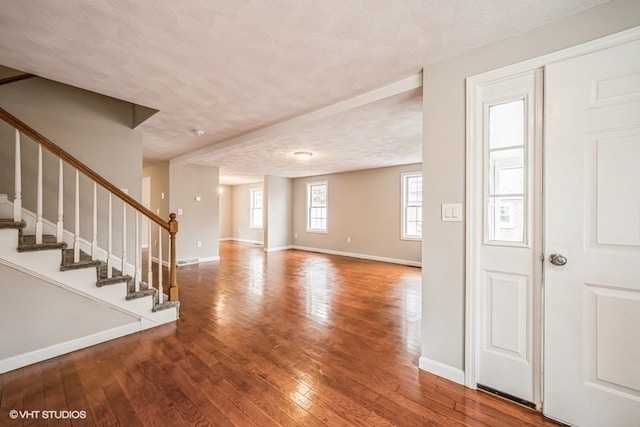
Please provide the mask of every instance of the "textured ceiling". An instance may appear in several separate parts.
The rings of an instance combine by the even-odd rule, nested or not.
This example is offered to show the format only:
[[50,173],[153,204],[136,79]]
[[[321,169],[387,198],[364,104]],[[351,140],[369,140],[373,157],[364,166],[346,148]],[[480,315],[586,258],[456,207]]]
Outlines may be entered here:
[[[426,65],[517,34],[605,2],[601,0],[336,0],[311,1],[243,0],[223,1],[113,0],[91,1],[66,0],[4,0],[0,9],[0,64],[160,110],[139,128],[144,132],[144,155],[147,160],[167,160],[191,152],[358,95],[419,72]],[[330,172],[333,162],[338,170],[376,166],[374,159],[386,160],[388,156],[403,160],[406,135],[415,133],[415,129],[404,131],[391,122],[395,119],[415,127],[416,101],[380,104],[393,110],[387,114],[363,107],[352,114],[340,114],[301,130],[291,129],[288,134],[279,134],[211,152],[211,159],[197,158],[199,163],[215,164],[226,171],[242,172],[245,156],[250,156],[251,173],[287,175],[300,172],[299,164],[272,170],[267,168],[279,154],[288,154],[292,145],[306,145],[319,152],[312,161],[323,159],[323,171]],[[362,145],[369,148],[361,154],[363,165],[341,161]],[[345,153],[333,152],[335,145],[325,141],[340,141]],[[205,130],[204,137],[194,136],[192,129]],[[406,115],[397,110],[402,104],[408,108]],[[391,145],[391,137],[402,140]],[[261,162],[265,167],[262,173],[257,167]]]

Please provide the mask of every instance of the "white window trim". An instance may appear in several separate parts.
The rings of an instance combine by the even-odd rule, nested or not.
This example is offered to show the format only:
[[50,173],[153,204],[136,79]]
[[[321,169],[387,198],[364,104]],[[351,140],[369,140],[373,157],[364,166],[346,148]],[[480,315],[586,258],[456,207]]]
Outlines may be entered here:
[[[311,233],[319,233],[324,234],[328,233],[328,227],[329,223],[328,218],[328,181],[316,181],[312,182],[306,182],[306,201],[307,199],[306,208],[306,232]],[[326,203],[325,207],[326,211],[326,225],[325,229],[314,229],[310,227],[310,223],[311,193],[310,188],[315,185],[326,185]]]
[[[254,207],[254,194],[257,190],[258,191],[262,192],[262,197],[265,197],[264,196],[263,188],[250,188],[250,224],[249,228],[254,229],[263,229],[264,225],[264,217],[263,220],[263,224],[261,225],[255,225],[253,222],[253,217],[254,219],[253,212],[255,208]],[[264,215],[264,198],[263,199],[263,207],[261,208],[260,208],[263,212]]]
[[407,185],[406,187],[407,178],[417,176],[422,176],[422,171],[416,171],[414,172],[409,172],[401,173],[401,240],[416,241],[422,241],[422,237],[412,236],[406,234],[406,207]]

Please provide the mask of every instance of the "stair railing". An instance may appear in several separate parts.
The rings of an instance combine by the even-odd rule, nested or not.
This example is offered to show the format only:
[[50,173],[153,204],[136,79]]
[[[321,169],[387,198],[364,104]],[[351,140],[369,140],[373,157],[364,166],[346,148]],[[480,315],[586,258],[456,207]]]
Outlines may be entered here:
[[[65,162],[75,169],[75,217],[73,235],[74,262],[80,262],[80,223],[79,174],[82,173],[93,182],[93,212],[91,250],[91,258],[96,261],[98,253],[97,237],[98,233],[97,208],[97,185],[103,187],[108,193],[107,270],[107,277],[111,278],[113,273],[113,215],[112,196],[116,197],[123,201],[122,224],[122,240],[121,269],[123,276],[128,269],[127,250],[127,206],[135,210],[135,236],[134,275],[135,291],[139,293],[142,274],[142,263],[140,235],[140,214],[148,219],[148,238],[151,243],[152,229],[152,222],[158,225],[158,264],[156,282],[158,289],[158,303],[163,304],[163,249],[162,230],[169,233],[169,282],[168,297],[169,301],[177,301],[179,297],[177,278],[176,237],[178,226],[175,213],[170,213],[168,222],[148,209],[129,195],[60,147],[0,107],[0,118],[15,129],[15,180],[14,221],[18,222],[22,220],[22,184],[21,133],[38,144],[36,223],[36,244],[43,243],[43,180],[42,151],[43,147],[59,159],[58,190],[58,205],[56,229],[56,238],[59,243],[63,241],[63,204],[64,180],[63,167]],[[152,251],[149,243],[147,271],[147,282],[150,288],[153,284]]]

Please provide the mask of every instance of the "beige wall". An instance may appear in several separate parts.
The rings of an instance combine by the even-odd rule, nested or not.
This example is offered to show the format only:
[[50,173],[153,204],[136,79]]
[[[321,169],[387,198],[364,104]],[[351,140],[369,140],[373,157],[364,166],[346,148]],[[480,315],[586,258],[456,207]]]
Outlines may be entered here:
[[[142,174],[142,132],[131,129],[133,105],[129,103],[39,78],[34,78],[0,86],[0,106],[26,123],[119,187],[128,189],[131,196],[140,201]],[[37,146],[23,136],[22,150],[23,206],[35,213],[36,206]],[[3,142],[0,146],[0,193],[6,193],[13,200],[14,172],[14,131],[2,122],[0,126],[0,138]],[[43,207],[45,219],[53,222],[57,220],[58,174],[58,160],[45,151],[43,155],[44,172]],[[81,200],[80,236],[90,242],[92,231],[92,183],[82,176],[80,182]],[[65,165],[64,172],[65,185],[64,210],[65,230],[73,231],[74,220],[74,169]],[[99,224],[98,243],[101,248],[106,248],[107,220],[107,193],[100,189],[98,194]],[[114,200],[114,253],[118,256],[121,252],[121,203]],[[133,255],[133,235],[129,241],[128,252]],[[128,214],[128,223],[133,224],[133,211]]]
[[423,162],[424,231],[423,255],[422,357],[448,366],[462,371],[464,362],[464,302],[465,246],[464,223],[440,222],[441,203],[465,202],[465,78],[568,47],[635,26],[640,25],[640,1],[615,1],[511,39],[474,51],[468,54],[424,69],[423,111],[424,115]]
[[292,245],[292,203],[293,193],[292,180],[288,178],[270,176],[266,176],[264,184],[265,227],[264,234],[264,247],[266,251],[287,248]]
[[[195,165],[173,165],[169,164],[169,209],[177,214],[182,210],[182,214],[176,217],[179,224],[177,252],[178,262],[195,258],[207,260],[219,259],[219,196],[218,192],[219,180],[219,168]],[[200,197],[200,201],[196,201],[196,197]],[[201,246],[197,247],[199,241]]]
[[231,194],[232,187],[227,185],[220,185],[219,202],[219,232],[221,240],[226,239],[224,240],[233,239],[233,216]]
[[[293,218],[294,246],[339,252],[417,263],[421,262],[421,246],[420,241],[401,240],[401,174],[405,172],[413,172],[422,170],[419,164],[373,169],[297,179],[293,179]],[[306,231],[306,183],[317,181],[328,181],[328,233],[311,233]],[[349,244],[347,238],[352,239]]]
[[233,239],[246,242],[264,244],[264,229],[250,228],[250,189],[255,188],[263,188],[263,182],[257,183],[245,184],[232,186],[231,194],[233,218]]
[[[161,162],[144,166],[143,177],[150,177],[150,210],[157,214],[164,219],[169,220],[169,162]],[[150,242],[150,246],[153,256],[157,258],[158,256],[157,250],[158,246],[158,232],[156,226],[153,225]],[[167,233],[163,233],[163,253],[162,257],[164,261],[168,261],[169,247],[167,237]]]

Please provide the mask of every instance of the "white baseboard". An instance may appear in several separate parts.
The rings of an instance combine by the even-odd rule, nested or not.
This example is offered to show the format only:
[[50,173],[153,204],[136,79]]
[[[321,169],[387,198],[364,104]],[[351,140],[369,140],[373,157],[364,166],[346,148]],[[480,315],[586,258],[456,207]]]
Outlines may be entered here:
[[246,243],[257,245],[263,245],[264,243],[263,241],[251,240],[247,239],[231,238],[232,239],[229,239],[237,242]]
[[[169,268],[169,262],[165,260],[164,259],[162,263],[163,267]],[[158,263],[159,259],[157,257],[153,257],[152,255],[152,261],[156,263]]]
[[421,356],[419,359],[419,367],[420,369],[431,373],[462,385],[465,385],[464,371],[450,366],[434,360]]
[[199,257],[199,263],[211,262],[220,260],[220,257],[218,256],[213,256],[211,257]]
[[227,237],[225,238],[220,238],[217,240],[222,241],[232,241],[235,239],[232,237]]
[[267,253],[273,252],[287,250],[295,248],[291,245],[288,246],[284,246],[271,248],[263,248],[263,251]]
[[295,245],[290,248],[294,249],[312,252],[323,253],[329,254],[370,260],[391,263],[411,266],[416,267],[421,267],[423,263],[415,261],[383,257],[373,255],[344,252],[332,250],[317,248],[298,246]]
[[103,331],[87,336],[33,351],[21,355],[10,357],[0,361],[0,374],[55,357],[117,338],[137,332],[141,330],[141,325],[139,321],[111,329]]

